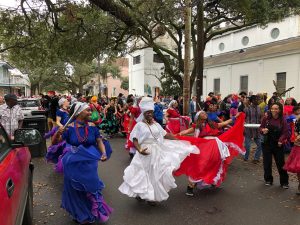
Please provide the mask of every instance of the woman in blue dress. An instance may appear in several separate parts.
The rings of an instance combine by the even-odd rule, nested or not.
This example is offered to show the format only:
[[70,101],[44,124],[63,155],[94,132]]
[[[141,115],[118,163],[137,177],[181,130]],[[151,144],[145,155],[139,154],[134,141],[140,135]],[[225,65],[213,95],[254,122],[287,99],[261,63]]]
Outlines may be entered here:
[[105,186],[98,176],[98,160],[105,161],[110,157],[111,150],[109,143],[103,144],[102,137],[100,136],[99,129],[92,123],[88,123],[92,112],[86,103],[76,103],[74,110],[74,121],[68,125],[66,130],[60,128],[56,133],[52,141],[54,145],[62,140],[66,140],[67,145],[66,149],[68,149],[62,158],[62,162],[64,175],[64,185],[62,197],[62,206],[72,217],[75,221],[81,224],[88,224],[98,221],[103,222],[107,221],[112,210],[105,202],[102,195],[102,190]]
[[70,104],[68,100],[64,98],[61,98],[59,101],[59,106],[61,108],[57,110],[56,115],[56,123],[59,127],[63,127],[67,122],[69,118],[69,108]]
[[[44,135],[46,139],[52,137],[58,129],[59,127],[63,127],[67,122],[69,119],[69,108],[70,104],[68,100],[65,98],[61,98],[58,103],[60,108],[60,109],[57,110],[56,115],[56,122],[57,126],[53,128],[50,132]],[[58,172],[57,167],[57,162],[58,164],[60,158],[63,153],[63,149],[65,148],[66,141],[62,141],[54,145],[49,146],[47,152],[46,157],[46,161],[52,163],[56,164],[55,167],[55,171]]]

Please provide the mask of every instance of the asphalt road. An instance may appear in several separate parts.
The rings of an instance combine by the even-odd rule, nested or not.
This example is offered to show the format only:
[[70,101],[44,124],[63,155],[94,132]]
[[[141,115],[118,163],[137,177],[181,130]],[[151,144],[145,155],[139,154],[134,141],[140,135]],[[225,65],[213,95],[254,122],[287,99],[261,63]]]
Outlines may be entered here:
[[[170,192],[170,198],[156,206],[150,206],[144,203],[138,202],[134,199],[121,194],[117,189],[122,182],[123,171],[129,163],[129,158],[124,149],[124,144],[125,140],[120,138],[110,139],[114,152],[112,158],[108,161],[103,163],[99,163],[99,175],[106,185],[106,187],[103,193],[108,204],[115,209],[110,219],[106,224],[111,225],[197,225],[272,225],[296,225],[300,224],[300,197],[295,195],[297,182],[291,181],[289,190],[283,190],[279,185],[278,176],[275,175],[274,185],[270,187],[265,187],[262,177],[262,163],[255,165],[249,162],[247,163],[237,158],[232,164],[230,168],[226,179],[221,188],[213,190],[197,190],[195,197],[185,197],[186,183],[186,178],[182,177],[176,178],[178,187]],[[53,170],[51,165],[45,163],[44,159],[36,157],[33,161],[35,165],[34,182],[34,224],[38,225],[42,224],[55,225],[70,225],[75,224],[64,210],[60,208],[60,201],[63,182],[62,175],[56,174]]]

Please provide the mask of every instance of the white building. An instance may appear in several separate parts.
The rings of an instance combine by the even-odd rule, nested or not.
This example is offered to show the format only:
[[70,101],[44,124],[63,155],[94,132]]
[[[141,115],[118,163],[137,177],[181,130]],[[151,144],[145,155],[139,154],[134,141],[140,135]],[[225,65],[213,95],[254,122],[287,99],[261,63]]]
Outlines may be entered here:
[[[127,56],[129,60],[129,68],[128,72],[129,76],[129,93],[140,96],[148,95],[157,96],[159,93],[161,86],[159,79],[158,79],[164,71],[164,65],[161,60],[159,56],[150,48],[146,48],[139,50],[137,50]],[[176,49],[176,45],[173,41],[168,35],[163,35],[165,36],[159,37],[156,41],[156,43],[165,47],[172,50]],[[144,43],[140,40],[136,45],[136,47],[143,47]]]
[[203,85],[205,96],[211,91],[225,95],[242,91],[257,93],[258,92],[268,93],[269,97],[275,90],[273,80],[277,82],[278,88],[282,91],[290,87],[295,87],[288,95],[292,96],[300,100],[300,16],[292,16],[278,23],[270,23],[267,27],[263,28],[256,26],[237,31],[231,32],[215,38],[207,43],[205,53],[204,78]]
[[13,93],[18,95],[21,96],[30,96],[30,86],[31,86],[29,78],[27,74],[25,74],[21,73],[18,69],[14,68],[8,63],[4,61],[0,61],[0,95],[2,96],[9,93]]
[[[273,80],[277,83],[280,91],[282,91],[290,87],[295,87],[292,91],[286,94],[300,100],[300,16],[293,16],[277,23],[271,23],[264,27],[254,26],[231,32],[222,35],[214,38],[207,43],[204,55],[205,59],[203,87],[203,95],[205,96],[211,91],[217,93],[221,93],[224,98],[227,94],[236,93],[243,91],[257,93],[268,93],[269,97],[275,90]],[[155,53],[150,47],[145,49],[138,50],[129,55],[129,93],[140,95],[155,95],[160,87],[160,82],[156,77],[160,75],[164,67]],[[164,37],[159,41],[173,51],[175,46],[168,37]]]

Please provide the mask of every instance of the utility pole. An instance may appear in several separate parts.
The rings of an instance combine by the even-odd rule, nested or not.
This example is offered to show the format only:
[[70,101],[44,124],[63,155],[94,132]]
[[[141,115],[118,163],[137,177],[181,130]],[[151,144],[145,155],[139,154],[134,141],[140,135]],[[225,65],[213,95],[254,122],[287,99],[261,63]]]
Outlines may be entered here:
[[184,67],[184,71],[183,90],[183,113],[184,115],[188,115],[189,111],[190,91],[190,61],[191,41],[191,0],[185,0],[185,50]]
[[[198,0],[197,9],[197,49],[195,57],[196,75],[196,91],[197,101],[199,104],[201,100],[201,96],[203,95],[203,75],[204,55],[204,37],[203,28],[204,30],[203,23],[204,18],[203,7],[203,0]],[[199,105],[198,103],[197,106],[198,110],[200,110]]]
[[98,97],[102,96],[101,95],[101,87],[100,72],[100,55],[98,55],[97,58],[97,67],[98,81],[98,88],[99,90]]

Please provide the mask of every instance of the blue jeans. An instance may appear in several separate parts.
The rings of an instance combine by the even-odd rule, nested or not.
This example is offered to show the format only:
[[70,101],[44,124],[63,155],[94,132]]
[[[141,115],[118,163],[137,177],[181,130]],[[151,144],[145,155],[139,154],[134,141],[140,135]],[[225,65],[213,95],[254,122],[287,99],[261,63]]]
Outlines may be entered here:
[[[262,139],[260,135],[259,137],[255,138],[254,137],[254,141],[257,147],[256,150],[254,157],[254,160],[259,160],[262,153]],[[246,151],[244,158],[245,160],[249,160],[248,159],[250,153],[251,143],[252,141],[250,137],[245,136],[245,140],[244,144]]]

